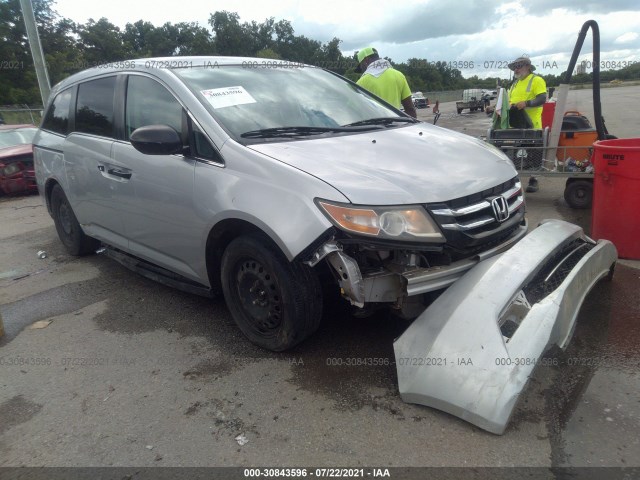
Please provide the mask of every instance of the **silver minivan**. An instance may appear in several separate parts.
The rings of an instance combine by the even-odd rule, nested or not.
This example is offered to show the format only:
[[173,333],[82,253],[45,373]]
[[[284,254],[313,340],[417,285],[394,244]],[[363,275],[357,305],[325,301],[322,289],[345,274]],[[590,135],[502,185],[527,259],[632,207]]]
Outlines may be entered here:
[[[477,139],[414,120],[345,78],[320,68],[279,60],[220,57],[176,57],[132,60],[94,68],[69,77],[54,88],[33,147],[38,186],[65,247],[73,255],[89,254],[103,243],[111,255],[141,273],[187,291],[209,296],[221,292],[240,330],[255,344],[278,352],[298,344],[317,329],[322,315],[322,289],[334,288],[362,314],[385,305],[401,316],[417,319],[394,344],[401,393],[405,400],[435,406],[500,434],[505,427],[517,396],[532,368],[496,363],[494,359],[526,354],[537,359],[550,345],[568,343],[580,304],[596,281],[609,273],[617,258],[611,242],[589,240],[580,228],[560,221],[547,221],[527,235],[524,195],[513,164],[499,150]],[[452,364],[451,352],[478,357],[472,366]],[[485,406],[479,392],[487,382],[507,385],[498,392],[491,390]],[[446,369],[429,368],[435,360],[450,362]]]

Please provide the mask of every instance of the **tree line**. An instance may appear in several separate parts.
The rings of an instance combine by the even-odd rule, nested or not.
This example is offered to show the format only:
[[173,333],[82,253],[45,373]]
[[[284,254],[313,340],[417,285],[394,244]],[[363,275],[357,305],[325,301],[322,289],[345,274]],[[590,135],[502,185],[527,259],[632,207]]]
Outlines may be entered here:
[[[158,27],[142,19],[128,24],[122,29],[103,18],[96,21],[92,19],[83,24],[59,16],[53,8],[54,0],[32,0],[40,38],[52,85],[72,74],[90,67],[130,59],[184,55],[226,55],[281,59],[324,67],[353,80],[358,80],[355,57],[343,55],[340,49],[341,40],[335,37],[324,43],[296,33],[290,21],[269,18],[262,22],[241,22],[238,13],[226,11],[211,13],[206,27],[194,22],[166,23]],[[21,104],[40,104],[40,97],[37,82],[20,7],[19,0],[0,0],[0,105]],[[404,63],[391,63],[406,75],[412,91],[439,91],[469,88],[493,88],[505,79],[471,77],[466,79],[453,62],[430,62],[425,59],[411,58]],[[548,85],[558,85],[560,76],[545,76]],[[627,73],[633,78],[640,78],[640,66],[635,64],[636,69]],[[604,77],[611,72],[603,72],[603,81],[609,81]]]

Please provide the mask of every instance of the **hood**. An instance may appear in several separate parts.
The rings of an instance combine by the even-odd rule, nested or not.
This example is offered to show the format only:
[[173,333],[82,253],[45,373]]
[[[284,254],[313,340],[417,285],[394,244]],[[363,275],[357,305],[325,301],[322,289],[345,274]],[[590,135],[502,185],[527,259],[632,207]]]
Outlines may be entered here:
[[295,167],[328,183],[338,190],[354,204],[387,205],[439,202],[461,197],[487,189],[513,178],[517,173],[509,159],[495,147],[470,136],[427,124],[421,123],[408,126],[349,135],[294,141],[251,145],[249,148]]
[[17,145],[0,149],[0,159],[8,159],[13,157],[27,155],[32,153],[33,149],[32,144],[26,144],[22,145]]

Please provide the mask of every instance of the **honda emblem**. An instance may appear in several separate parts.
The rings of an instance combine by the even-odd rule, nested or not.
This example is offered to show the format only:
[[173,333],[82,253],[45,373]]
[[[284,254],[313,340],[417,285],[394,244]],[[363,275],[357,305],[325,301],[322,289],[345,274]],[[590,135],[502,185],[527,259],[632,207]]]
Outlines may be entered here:
[[499,196],[491,199],[491,204],[493,212],[495,219],[499,222],[503,222],[508,219],[510,214],[508,204],[506,200],[503,196]]

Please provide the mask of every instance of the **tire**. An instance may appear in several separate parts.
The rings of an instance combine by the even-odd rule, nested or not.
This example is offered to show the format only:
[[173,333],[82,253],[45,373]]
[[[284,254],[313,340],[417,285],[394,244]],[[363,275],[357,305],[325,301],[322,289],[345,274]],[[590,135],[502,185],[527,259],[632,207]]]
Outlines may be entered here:
[[593,185],[592,181],[586,180],[575,180],[573,181],[568,181],[564,191],[564,196],[565,200],[569,206],[575,209],[587,209],[591,207],[593,194]]
[[459,108],[457,108],[457,113],[460,114],[462,113],[463,109]]
[[94,252],[100,246],[100,242],[84,234],[81,228],[62,188],[56,184],[52,190],[50,200],[53,217],[56,229],[59,237],[69,254],[76,256],[86,255]]
[[263,348],[273,351],[284,351],[301,342],[318,329],[322,313],[322,294],[317,276],[311,268],[297,262],[289,262],[274,244],[265,235],[246,235],[233,240],[227,247],[222,257],[221,270],[222,288],[227,305],[238,327],[251,342]]

